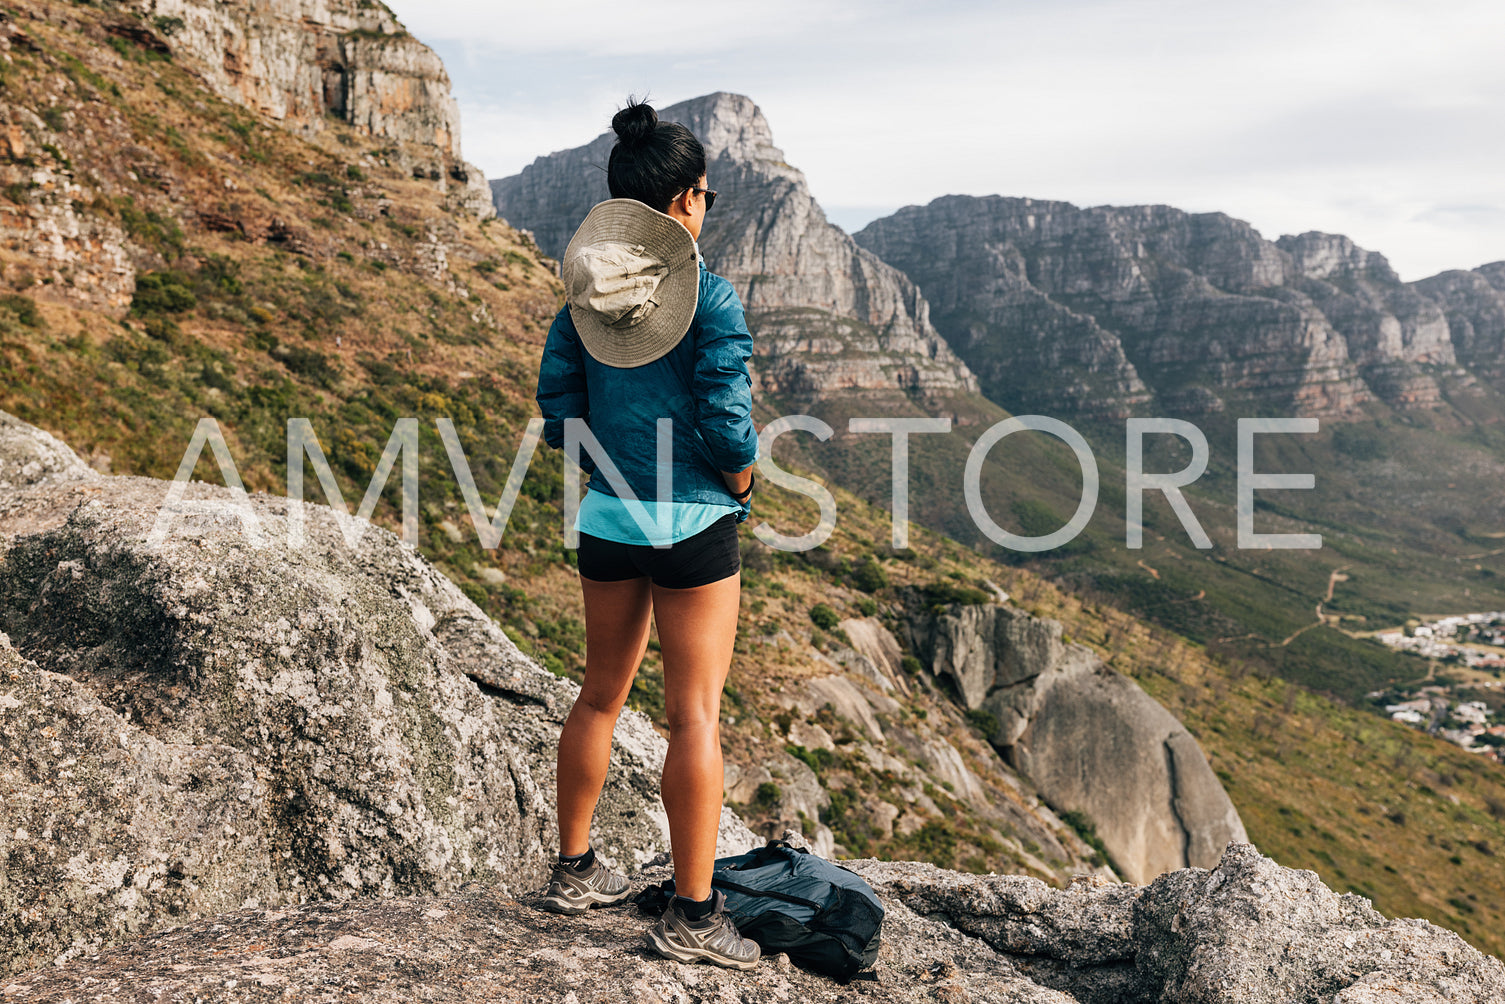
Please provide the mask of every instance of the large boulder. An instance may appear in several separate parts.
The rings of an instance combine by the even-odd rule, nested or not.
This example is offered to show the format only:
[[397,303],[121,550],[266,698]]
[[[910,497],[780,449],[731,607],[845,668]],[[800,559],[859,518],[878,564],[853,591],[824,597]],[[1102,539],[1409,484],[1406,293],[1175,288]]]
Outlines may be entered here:
[[1341,1004],[1375,1001],[1466,1004],[1505,1002],[1505,964],[1476,950],[1453,933],[1417,919],[1386,919],[1362,896],[1332,892],[1310,871],[1282,868],[1247,844],[1230,844],[1215,869],[1182,869],[1141,888],[1087,877],[1062,890],[1023,876],[971,876],[908,862],[852,862],[849,866],[869,881],[887,901],[897,900],[919,915],[941,920],[990,944],[1007,963],[1040,984],[1063,991],[1082,1004],[1260,1004],[1336,1001]]
[[[0,967],[32,965],[195,915],[323,898],[445,892],[476,881],[506,892],[539,884],[554,850],[553,777],[558,730],[579,688],[533,664],[456,586],[388,531],[368,526],[355,548],[347,545],[328,508],[261,495],[238,497],[257,521],[262,546],[254,547],[236,511],[176,516],[159,547],[149,541],[169,484],[149,479],[93,477],[76,485],[39,483],[0,495],[0,629],[9,635],[0,671],[0,907],[8,936],[0,940]],[[668,851],[667,828],[657,788],[666,745],[645,716],[627,710],[618,722],[612,766],[591,839],[604,858],[624,868],[638,867]],[[721,852],[737,852],[759,841],[726,812]],[[238,500],[226,489],[194,483],[188,495],[225,505]],[[51,438],[9,422],[8,458],[26,436],[51,449]],[[288,544],[288,517],[300,507],[307,522],[306,544]]]
[[10,493],[26,487],[42,484],[54,485],[69,482],[90,482],[99,477],[66,443],[48,433],[0,410],[0,492]]
[[1142,884],[1162,873],[1187,866],[1212,867],[1228,842],[1248,840],[1240,818],[1195,740],[1173,715],[1126,677],[1111,670],[1086,647],[1065,643],[1060,624],[1001,604],[949,605],[919,609],[910,620],[913,647],[935,677],[949,680],[961,705],[980,712],[992,742],[1054,810],[1079,814],[1095,828],[1120,876]]
[[42,670],[16,653],[4,635],[0,636],[0,849],[0,970],[98,947],[106,940],[156,925],[279,901],[277,859],[266,783],[249,755],[226,745],[164,743],[105,707],[88,687],[68,677]]

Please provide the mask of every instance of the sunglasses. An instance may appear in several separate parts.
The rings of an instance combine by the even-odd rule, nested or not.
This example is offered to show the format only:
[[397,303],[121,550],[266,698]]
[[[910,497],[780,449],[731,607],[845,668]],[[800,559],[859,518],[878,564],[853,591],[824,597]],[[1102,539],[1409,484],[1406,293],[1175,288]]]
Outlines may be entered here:
[[706,211],[709,212],[712,208],[718,193],[713,190],[697,187],[692,187],[688,190],[693,194],[704,193],[706,197]]

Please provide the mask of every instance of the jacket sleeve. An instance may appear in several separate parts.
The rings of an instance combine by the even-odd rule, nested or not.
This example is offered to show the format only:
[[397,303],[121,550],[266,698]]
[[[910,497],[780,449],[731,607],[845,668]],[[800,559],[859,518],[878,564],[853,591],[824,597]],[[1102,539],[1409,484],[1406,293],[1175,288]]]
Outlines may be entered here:
[[549,330],[540,366],[536,398],[545,422],[543,439],[551,447],[557,449],[563,447],[565,418],[589,418],[589,405],[582,350],[578,335],[566,307],[560,310]]
[[693,387],[696,400],[699,430],[712,460],[722,471],[735,472],[745,469],[757,459],[758,439],[751,417],[752,396],[748,364],[752,354],[752,339],[746,324],[742,304],[730,284],[723,281],[716,286],[706,310],[701,313]]

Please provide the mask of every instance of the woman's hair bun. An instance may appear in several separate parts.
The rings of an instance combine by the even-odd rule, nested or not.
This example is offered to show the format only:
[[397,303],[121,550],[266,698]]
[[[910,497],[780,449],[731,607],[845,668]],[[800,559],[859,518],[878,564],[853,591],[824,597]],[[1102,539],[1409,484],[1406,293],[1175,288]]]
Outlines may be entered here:
[[638,102],[629,98],[626,107],[616,113],[612,121],[612,127],[623,147],[632,147],[647,141],[653,134],[658,124],[658,114],[647,102]]

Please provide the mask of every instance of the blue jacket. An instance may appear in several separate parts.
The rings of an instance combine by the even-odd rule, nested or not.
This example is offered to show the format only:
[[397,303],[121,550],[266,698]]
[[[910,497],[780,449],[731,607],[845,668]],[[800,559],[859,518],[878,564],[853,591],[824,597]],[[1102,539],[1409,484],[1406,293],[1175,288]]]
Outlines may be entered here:
[[[582,418],[639,500],[657,500],[657,420],[664,416],[673,419],[673,501],[736,504],[720,473],[742,471],[756,460],[759,440],[751,419],[751,384],[747,366],[753,347],[739,297],[728,280],[710,273],[701,260],[697,309],[688,332],[671,351],[646,365],[619,369],[598,362],[583,348],[567,305],[559,311],[549,331],[541,363],[536,398],[545,421],[544,439],[551,448],[563,447],[565,418]],[[616,492],[582,448],[581,467],[590,474],[588,488],[615,496]]]

